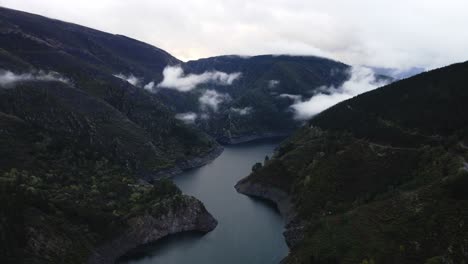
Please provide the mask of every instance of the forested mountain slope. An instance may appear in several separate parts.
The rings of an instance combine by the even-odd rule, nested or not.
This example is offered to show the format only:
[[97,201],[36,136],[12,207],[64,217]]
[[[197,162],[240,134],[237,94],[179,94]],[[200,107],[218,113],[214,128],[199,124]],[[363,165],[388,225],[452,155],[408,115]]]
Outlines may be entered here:
[[468,90],[466,85],[468,76],[468,63],[464,62],[418,75],[361,95],[338,104],[316,116],[279,147],[273,159],[266,161],[263,167],[257,166],[250,176],[238,183],[237,189],[242,192],[271,199],[281,203],[289,200],[279,195],[271,195],[272,191],[289,196],[293,208],[286,238],[293,250],[284,263],[463,263],[467,260],[468,214],[468,172],[467,168],[468,146]]
[[[211,137],[193,127],[186,126],[152,93],[132,85],[114,76],[127,70],[149,75],[151,79],[157,79],[165,65],[180,62],[162,50],[125,37],[112,35],[87,28],[18,11],[0,8],[0,194],[2,202],[0,209],[0,263],[112,263],[131,248],[161,238],[169,233],[189,230],[210,231],[217,223],[198,200],[181,194],[177,187],[168,180],[156,181],[152,184],[145,183],[140,179],[154,180],[155,176],[169,169],[198,166],[218,155],[221,149]],[[105,250],[110,243],[113,251]]]
[[121,36],[106,33],[73,24],[13,10],[0,8],[0,69],[12,72],[16,75],[36,73],[40,71],[51,72],[56,72],[68,80],[70,85],[83,91],[90,96],[98,98],[117,110],[137,126],[145,131],[151,139],[153,145],[165,153],[166,157],[175,161],[199,156],[208,153],[216,147],[216,143],[201,133],[186,126],[174,118],[174,116],[155,95],[143,89],[138,88],[125,81],[113,76],[121,73],[125,74],[129,72],[157,80],[161,78],[162,69],[168,65],[180,62],[164,51],[144,43]]
[[[289,107],[299,101],[308,99],[323,87],[338,87],[345,81],[350,78],[349,74],[350,67],[342,63],[327,59],[313,56],[263,55],[250,57],[232,56],[222,56],[190,61],[183,65],[184,73],[200,75],[209,72],[221,72],[229,74],[241,74],[229,85],[221,85],[217,83],[209,83],[201,84],[189,92],[181,92],[168,89],[158,90],[158,95],[175,111],[183,113],[188,112],[196,113],[198,117],[196,124],[222,142],[231,143],[265,136],[286,135],[290,133],[300,125],[300,121],[295,120],[294,111]],[[215,91],[219,102],[216,109],[202,108],[199,100],[207,91]]]

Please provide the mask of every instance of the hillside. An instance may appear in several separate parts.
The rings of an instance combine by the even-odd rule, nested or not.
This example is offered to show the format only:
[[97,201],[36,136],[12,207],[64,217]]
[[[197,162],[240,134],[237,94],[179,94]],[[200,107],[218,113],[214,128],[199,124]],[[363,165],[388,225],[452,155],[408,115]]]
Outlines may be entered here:
[[468,63],[461,63],[418,75],[361,95],[338,104],[315,117],[279,146],[273,159],[265,162],[264,166],[257,165],[251,175],[239,182],[236,187],[240,192],[275,200],[290,220],[285,236],[292,250],[284,263],[464,263],[468,257],[466,252],[468,231],[466,224],[468,217],[468,198],[465,191],[468,187],[467,159],[468,125],[467,109],[468,91],[466,87],[468,72]]
[[[258,137],[278,135],[287,135],[302,124],[294,119],[294,113],[290,106],[300,100],[309,98],[322,87],[338,87],[349,78],[349,66],[342,63],[327,59],[313,56],[262,55],[250,57],[230,56],[222,56],[190,61],[182,66],[186,74],[202,74],[207,72],[240,73],[239,77],[230,85],[220,85],[216,83],[201,84],[189,92],[182,92],[166,89],[159,90],[158,94],[175,112],[195,112],[199,118],[194,122],[200,127],[222,142],[227,143],[233,143]],[[199,100],[207,90],[213,90],[218,94],[219,104],[215,110],[201,108]]]
[[161,78],[162,69],[168,64],[179,63],[179,61],[167,53],[159,49],[126,37],[110,34],[64,22],[13,10],[0,8],[0,69],[12,72],[17,75],[36,73],[40,71],[55,72],[68,79],[71,85],[91,96],[101,99],[121,113],[137,126],[149,135],[154,146],[164,152],[166,157],[174,162],[205,155],[216,148],[216,144],[204,134],[186,126],[181,122],[175,119],[174,116],[154,94],[136,87],[125,81],[115,77],[116,74],[125,74],[129,72],[157,80]]
[[[235,143],[263,137],[288,135],[302,124],[295,119],[291,105],[308,98],[325,87],[338,87],[350,78],[350,66],[328,59],[311,56],[266,55],[249,57],[231,56],[221,56],[191,61],[184,63],[162,50],[142,42],[124,36],[110,34],[77,25],[4,8],[0,8],[0,69],[11,71],[18,74],[41,70],[57,72],[69,79],[78,88],[93,96],[100,98],[124,114],[133,122],[148,131],[154,131],[153,139],[161,148],[166,147],[168,151],[175,149],[188,149],[174,141],[162,144],[159,134],[170,137],[172,124],[163,124],[164,130],[158,125],[167,121],[169,115],[195,114],[197,119],[188,121],[223,143]],[[183,71],[182,78],[192,75],[196,78],[212,73],[223,74],[240,74],[227,85],[217,82],[202,82],[193,89],[183,92],[158,86],[164,79],[163,73],[166,67],[180,67]],[[204,139],[200,142],[192,141],[195,145],[200,144],[200,153],[209,151],[210,147],[204,148]],[[165,112],[165,118],[160,118],[160,112]]]
[[157,80],[165,65],[180,62],[162,50],[128,38],[109,34],[76,25],[0,7],[0,194],[2,202],[0,209],[0,263],[111,263],[132,248],[158,239],[170,233],[192,230],[207,232],[216,227],[216,221],[206,210],[201,202],[192,197],[183,195],[171,181],[158,179],[181,170],[202,165],[217,156],[222,149],[213,139],[206,134],[174,118],[174,114],[153,94],[113,75],[130,70]]

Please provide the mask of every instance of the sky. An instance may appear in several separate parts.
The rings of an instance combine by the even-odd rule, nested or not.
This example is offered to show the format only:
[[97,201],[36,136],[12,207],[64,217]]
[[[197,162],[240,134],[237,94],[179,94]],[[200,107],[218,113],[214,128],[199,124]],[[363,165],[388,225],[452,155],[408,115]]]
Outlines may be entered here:
[[412,67],[420,67],[430,69],[454,63],[468,60],[468,14],[468,0],[329,0],[325,1],[303,0],[134,0],[73,0],[0,0],[0,6],[17,9],[79,24],[116,34],[125,35],[149,43],[165,50],[181,60],[187,60],[226,54],[252,55],[267,54],[315,55],[327,57],[353,65],[362,65],[395,68],[403,70]]

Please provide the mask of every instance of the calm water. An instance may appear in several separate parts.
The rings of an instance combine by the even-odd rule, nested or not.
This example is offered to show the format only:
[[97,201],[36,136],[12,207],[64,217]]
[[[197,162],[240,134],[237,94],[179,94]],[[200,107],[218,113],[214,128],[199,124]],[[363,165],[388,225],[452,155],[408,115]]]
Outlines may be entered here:
[[135,264],[148,264],[152,263],[173,264],[191,263],[196,264],[221,264],[261,264],[278,263],[287,254],[288,250],[282,235],[283,229],[283,220],[273,206],[237,193],[234,187],[238,180],[249,174],[253,164],[264,159],[265,155],[271,155],[277,144],[270,142],[262,142],[226,147],[223,153],[213,162],[201,168],[189,171],[174,178],[174,181],[184,193],[195,196],[202,201],[219,223],[215,230],[205,235],[193,233],[185,233],[170,236],[152,245],[147,246],[139,251],[139,255],[125,262]]

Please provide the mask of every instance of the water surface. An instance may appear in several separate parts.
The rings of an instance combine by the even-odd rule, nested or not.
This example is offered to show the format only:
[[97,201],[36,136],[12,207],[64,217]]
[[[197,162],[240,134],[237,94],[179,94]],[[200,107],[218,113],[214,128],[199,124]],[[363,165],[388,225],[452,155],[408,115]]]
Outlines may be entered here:
[[249,174],[254,163],[258,161],[263,161],[265,155],[271,155],[278,142],[269,141],[245,144],[225,147],[224,152],[213,162],[203,167],[186,172],[173,178],[174,181],[184,193],[194,196],[203,202],[208,210],[219,222],[215,230],[204,235],[193,233],[183,233],[169,236],[153,244],[139,250],[139,254],[127,259],[125,263],[138,264],[182,264],[187,263],[222,264],[261,264],[278,263],[287,254],[288,250],[282,235],[283,229],[283,220],[275,208],[270,204],[237,193],[234,187],[237,181]]

